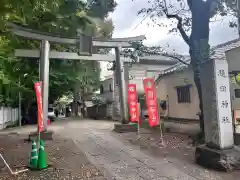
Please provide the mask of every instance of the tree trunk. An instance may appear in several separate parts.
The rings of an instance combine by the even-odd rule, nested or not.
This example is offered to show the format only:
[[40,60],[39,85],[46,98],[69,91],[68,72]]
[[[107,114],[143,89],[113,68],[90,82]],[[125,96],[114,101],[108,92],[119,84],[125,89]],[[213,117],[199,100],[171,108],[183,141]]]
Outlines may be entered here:
[[209,1],[205,2],[201,0],[192,0],[191,4],[189,5],[192,15],[192,31],[190,36],[189,47],[189,51],[191,59],[191,64],[193,69],[194,75],[194,81],[198,92],[199,102],[200,115],[199,115],[201,134],[200,132],[201,138],[202,139],[204,139],[204,125],[203,104],[202,91],[200,73],[201,64],[209,58],[209,54],[210,50],[208,42],[209,42],[209,27],[210,11],[210,7],[211,3]]
[[[193,69],[194,77],[194,82],[197,89],[199,100],[199,106],[200,114],[198,114],[200,123],[200,134],[199,139],[204,139],[204,133],[205,135],[204,128],[204,123],[203,106],[202,89],[200,75],[200,65],[195,63],[192,59],[191,64]],[[195,58],[195,57],[192,53],[191,56],[190,54],[191,58],[191,59]]]

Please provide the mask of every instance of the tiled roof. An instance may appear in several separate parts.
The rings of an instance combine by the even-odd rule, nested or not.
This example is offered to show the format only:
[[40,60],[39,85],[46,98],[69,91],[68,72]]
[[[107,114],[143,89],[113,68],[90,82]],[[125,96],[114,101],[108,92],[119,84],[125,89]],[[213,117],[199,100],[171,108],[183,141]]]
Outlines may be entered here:
[[235,48],[240,47],[240,38],[236,39],[233,39],[235,40],[229,41],[227,42],[216,46],[212,48],[213,54],[211,57],[212,59],[219,58],[217,59],[221,58],[219,59],[225,58],[223,59],[227,58],[225,56],[225,52]]
[[[212,59],[226,59],[225,52],[235,48],[240,47],[240,38],[239,38],[231,41],[229,41],[225,43],[218,45],[212,48],[211,49],[211,54],[213,54],[209,57]],[[156,81],[158,82],[161,76],[164,75],[177,71],[180,71],[188,67],[189,66],[182,63],[178,62],[180,63],[178,63],[163,71],[159,76]],[[186,63],[190,64],[191,59],[190,58],[185,60]]]

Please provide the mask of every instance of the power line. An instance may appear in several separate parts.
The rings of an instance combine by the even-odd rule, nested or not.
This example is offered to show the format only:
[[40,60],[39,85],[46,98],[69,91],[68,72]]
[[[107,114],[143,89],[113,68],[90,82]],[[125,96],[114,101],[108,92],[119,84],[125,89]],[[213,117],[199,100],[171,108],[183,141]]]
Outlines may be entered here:
[[144,16],[146,17],[142,17],[144,18],[132,29],[132,31],[136,29],[139,25],[143,23],[143,21],[144,21],[156,10],[158,6],[157,5],[152,9],[152,13],[149,13]]
[[138,28],[139,25],[143,23],[143,21],[145,21],[150,15],[151,14],[147,14],[147,16],[146,14],[144,18],[143,16],[143,19],[130,31],[133,31]]

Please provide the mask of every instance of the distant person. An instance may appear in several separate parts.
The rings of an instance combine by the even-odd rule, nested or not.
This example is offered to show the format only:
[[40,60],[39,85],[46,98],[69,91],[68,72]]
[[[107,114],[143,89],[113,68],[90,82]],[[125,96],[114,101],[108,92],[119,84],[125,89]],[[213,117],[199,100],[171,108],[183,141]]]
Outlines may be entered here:
[[69,117],[70,115],[70,108],[68,107],[66,107],[66,117]]
[[56,117],[58,117],[59,113],[58,109],[55,109],[54,112]]
[[162,109],[162,110],[166,110],[167,108],[167,104],[166,99],[164,102],[163,100],[160,104],[160,105]]
[[61,108],[60,114],[63,115],[64,115],[64,109]]

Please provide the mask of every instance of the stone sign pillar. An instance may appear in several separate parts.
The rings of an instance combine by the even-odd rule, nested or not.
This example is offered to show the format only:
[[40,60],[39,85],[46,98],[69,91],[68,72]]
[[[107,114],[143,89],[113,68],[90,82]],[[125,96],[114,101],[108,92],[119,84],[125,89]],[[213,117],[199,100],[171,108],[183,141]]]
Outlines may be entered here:
[[[205,132],[205,137],[206,145],[201,145],[196,148],[196,162],[201,165],[217,169],[222,169],[226,170],[228,168],[235,167],[236,163],[240,163],[240,152],[236,153],[237,149],[234,147],[233,132],[232,115],[231,111],[230,90],[230,83],[228,71],[228,64],[226,60],[213,59],[208,61],[202,65],[200,75],[201,73],[201,80],[203,103],[204,122]],[[235,161],[231,161],[232,157]]]
[[203,96],[203,100],[205,132],[205,139],[208,146],[213,148],[222,149],[231,148],[233,145],[233,136],[232,115],[231,111],[230,90],[230,84],[228,72],[228,66],[227,61],[214,59],[208,62],[203,65],[202,70],[205,72],[200,74],[202,74],[201,80]]

